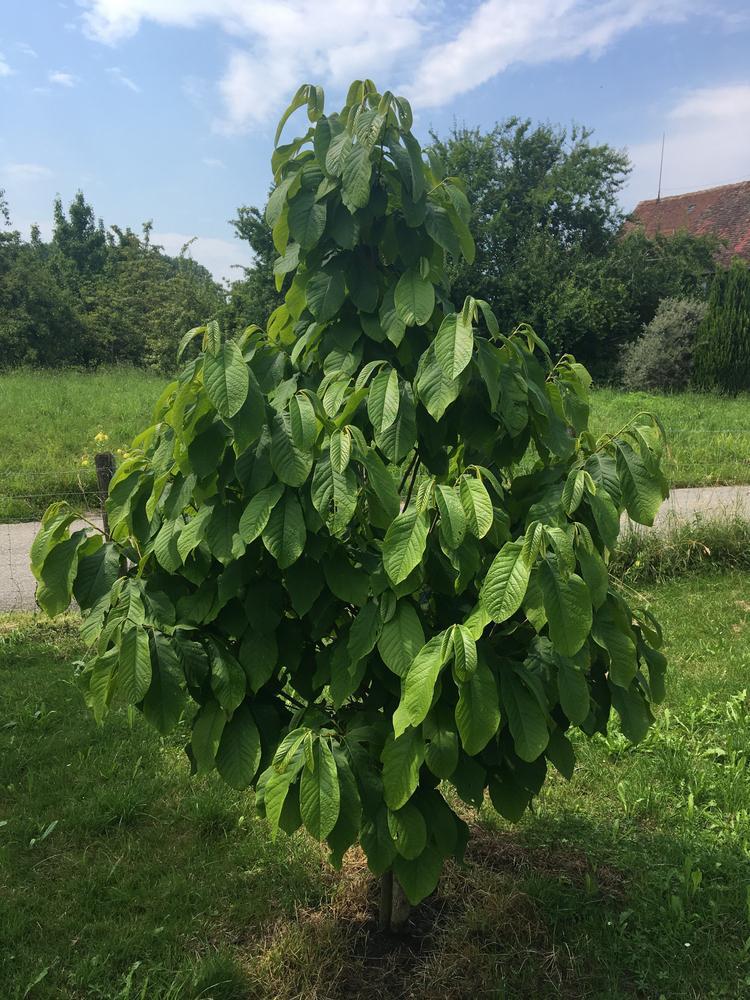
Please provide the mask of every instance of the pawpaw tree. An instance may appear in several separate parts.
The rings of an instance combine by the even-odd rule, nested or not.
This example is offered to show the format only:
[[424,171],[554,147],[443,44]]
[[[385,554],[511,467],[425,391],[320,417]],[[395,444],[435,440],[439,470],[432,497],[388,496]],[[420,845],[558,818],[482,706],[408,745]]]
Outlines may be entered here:
[[[326,115],[320,87],[303,85],[281,120],[271,161],[276,185],[266,209],[278,255],[274,274],[285,297],[266,325],[225,338],[214,321],[185,335],[181,350],[193,355],[163,391],[150,426],[139,435],[113,478],[107,503],[109,533],[70,529],[76,513],[61,503],[49,508],[31,552],[40,607],[53,616],[77,601],[88,656],[78,678],[97,721],[114,702],[134,704],[162,734],[186,718],[192,730],[186,752],[194,772],[217,772],[236,789],[251,789],[272,836],[302,827],[328,845],[334,865],[358,842],[374,875],[392,873],[413,904],[434,891],[445,859],[462,856],[469,835],[457,803],[479,807],[487,792],[496,811],[515,822],[540,790],[550,765],[569,779],[576,759],[570,730],[605,733],[613,710],[626,737],[637,742],[652,722],[651,705],[662,697],[665,666],[659,626],[647,611],[631,608],[607,571],[623,513],[649,525],[668,490],[660,468],[662,435],[654,419],[640,414],[617,434],[595,438],[588,429],[590,377],[570,355],[556,361],[526,324],[513,328],[482,300],[451,301],[445,260],[474,254],[464,185],[414,138],[408,101],[357,80],[340,112]],[[304,106],[310,123],[302,135],[279,145],[286,119]]]

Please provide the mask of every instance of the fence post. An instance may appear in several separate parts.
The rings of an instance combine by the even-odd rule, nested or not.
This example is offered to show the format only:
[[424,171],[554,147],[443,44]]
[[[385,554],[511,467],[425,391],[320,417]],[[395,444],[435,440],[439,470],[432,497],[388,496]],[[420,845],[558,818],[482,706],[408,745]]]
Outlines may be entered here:
[[115,471],[115,456],[110,452],[95,454],[95,465],[97,478],[104,533],[107,538],[109,538],[109,531],[107,515],[105,505],[109,489],[109,485]]

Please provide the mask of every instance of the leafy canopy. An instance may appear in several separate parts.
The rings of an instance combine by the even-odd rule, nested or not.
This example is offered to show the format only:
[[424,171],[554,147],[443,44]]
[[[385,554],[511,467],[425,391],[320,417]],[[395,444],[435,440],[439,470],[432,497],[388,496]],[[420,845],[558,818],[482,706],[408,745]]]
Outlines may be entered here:
[[628,737],[639,740],[651,722],[650,704],[661,697],[665,664],[658,625],[610,586],[607,565],[622,513],[649,524],[667,490],[659,468],[662,436],[650,418],[635,419],[620,435],[595,440],[587,429],[589,377],[570,355],[555,363],[527,325],[506,334],[486,302],[469,297],[455,310],[446,278],[447,259],[474,255],[465,190],[413,136],[408,102],[357,80],[341,113],[325,114],[321,88],[302,86],[284,117],[305,105],[310,123],[304,135],[276,146],[272,160],[276,185],[267,210],[275,244],[277,281],[289,285],[265,332],[255,327],[225,342],[215,321],[186,334],[183,349],[200,336],[202,350],[164,390],[153,419],[113,478],[107,507],[112,538],[69,529],[75,514],[61,504],[48,510],[32,553],[40,606],[56,615],[75,597],[83,612],[83,636],[92,651],[79,679],[97,720],[117,698],[134,704],[164,733],[185,713],[193,729],[187,753],[197,772],[214,770],[237,788],[251,788],[273,834],[303,826],[329,845],[334,864],[359,840],[374,874],[392,869],[413,903],[434,890],[445,858],[462,856],[468,829],[443,796],[445,780],[467,804],[480,805],[487,787],[496,809],[516,821],[543,784],[548,763],[569,778],[575,761],[567,730],[605,731],[613,706]]

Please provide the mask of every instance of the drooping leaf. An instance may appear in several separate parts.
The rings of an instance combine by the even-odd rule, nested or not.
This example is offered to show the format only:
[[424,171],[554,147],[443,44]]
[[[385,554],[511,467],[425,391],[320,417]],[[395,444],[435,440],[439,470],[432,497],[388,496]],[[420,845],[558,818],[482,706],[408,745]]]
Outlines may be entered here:
[[500,721],[500,711],[497,687],[494,675],[488,665],[480,660],[476,668],[466,681],[459,684],[459,696],[455,711],[455,718],[462,745],[466,753],[474,755],[482,750],[497,731]]
[[425,549],[429,524],[429,520],[426,512],[418,512],[415,505],[408,508],[396,517],[389,527],[383,542],[383,561],[386,573],[395,586],[405,580],[422,559]]
[[381,757],[383,768],[383,791],[386,805],[392,810],[400,809],[411,797],[416,789],[419,779],[419,770],[424,759],[425,750],[420,730],[409,727],[400,737],[388,736]]
[[266,526],[262,533],[263,543],[282,569],[288,568],[299,558],[303,551],[307,534],[303,514],[298,500],[293,492],[287,492],[279,503],[274,506]]
[[520,608],[529,582],[530,568],[523,554],[523,545],[519,542],[507,542],[495,558],[485,578],[480,597],[490,616],[496,622],[503,622]]
[[234,341],[226,341],[216,354],[206,354],[204,358],[204,381],[207,394],[216,409],[222,417],[230,418],[237,414],[245,402],[249,388],[249,372],[241,351]]
[[399,317],[406,326],[423,325],[428,321],[432,314],[435,303],[435,295],[433,285],[421,276],[415,267],[403,273],[395,288],[394,299],[396,311]]
[[304,766],[300,786],[300,804],[302,819],[307,829],[315,839],[324,840],[334,828],[339,815],[340,803],[339,777],[333,754],[327,741],[318,738],[313,745],[312,758],[312,767]]
[[220,775],[231,786],[241,790],[249,787],[257,771],[261,757],[261,743],[257,725],[247,704],[241,704],[233,713],[231,718],[224,726],[216,755],[216,765]]
[[120,645],[117,673],[117,681],[119,689],[128,703],[135,704],[141,701],[147,692],[152,679],[152,673],[148,634],[144,628],[137,626],[125,628]]
[[592,621],[592,608],[590,594],[583,580],[575,574],[565,574],[555,565],[546,560],[540,567],[540,581],[545,611],[548,621],[550,638],[557,650],[564,655],[573,656],[582,646],[591,629]]

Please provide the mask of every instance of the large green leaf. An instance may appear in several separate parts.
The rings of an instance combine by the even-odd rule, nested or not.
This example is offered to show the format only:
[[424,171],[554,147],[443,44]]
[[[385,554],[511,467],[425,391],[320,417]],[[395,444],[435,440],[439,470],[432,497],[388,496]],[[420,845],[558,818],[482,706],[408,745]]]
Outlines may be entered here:
[[302,510],[294,492],[287,492],[283,498],[273,509],[262,535],[264,545],[275,559],[281,569],[285,569],[293,564],[303,552],[306,536],[306,529]]
[[370,601],[361,608],[351,626],[348,644],[348,655],[354,663],[368,656],[375,647],[379,639],[382,627],[382,621],[379,608],[374,601]]
[[405,580],[421,561],[425,551],[429,526],[429,519],[426,512],[417,512],[416,506],[411,506],[396,517],[387,530],[383,545],[383,561],[386,572],[393,585],[397,585]]
[[104,543],[93,554],[80,556],[78,560],[77,569],[73,589],[73,595],[81,608],[85,610],[89,609],[103,596],[108,595],[120,572],[120,557],[115,547],[111,544]]
[[461,381],[448,377],[436,358],[434,347],[430,347],[421,360],[416,383],[416,388],[419,398],[435,421],[440,421],[448,408],[459,396],[461,389]]
[[376,434],[381,434],[393,424],[398,414],[400,398],[398,376],[395,369],[384,368],[374,378],[369,390],[367,402],[368,416]]
[[152,677],[152,670],[148,634],[143,627],[133,626],[124,630],[121,641],[117,672],[118,687],[128,703],[135,704],[141,701],[148,690]]
[[245,673],[235,657],[215,643],[211,643],[209,650],[209,655],[211,670],[210,684],[214,696],[223,709],[230,715],[242,702],[246,693],[246,678]]
[[588,716],[590,709],[590,694],[587,680],[585,675],[575,662],[559,655],[557,659],[558,668],[557,675],[557,683],[561,707],[569,720],[575,724],[580,725]]
[[464,475],[460,480],[459,489],[460,498],[466,516],[467,528],[474,536],[481,539],[489,532],[492,525],[494,516],[491,499],[483,483],[478,479]]
[[261,490],[251,500],[240,517],[238,528],[239,533],[243,540],[248,544],[252,543],[255,539],[261,535],[267,524],[271,513],[283,494],[284,486],[278,482]]
[[649,526],[653,525],[654,519],[665,497],[659,478],[650,473],[639,454],[626,442],[618,442],[616,459],[618,476],[620,481],[624,503],[630,517],[636,522]]
[[459,748],[458,743],[458,736],[452,712],[446,707],[438,704],[430,713],[425,721],[423,729],[426,740],[425,762],[432,773],[442,779],[449,778],[454,772],[458,763]]
[[358,497],[356,476],[352,468],[348,466],[341,472],[335,470],[328,454],[324,454],[316,464],[313,475],[311,491],[312,500],[316,509],[327,523],[333,535],[339,535],[346,529],[356,510]]
[[204,382],[207,395],[221,416],[230,419],[241,409],[248,395],[249,385],[248,367],[237,344],[233,341],[226,341],[216,354],[204,354]]
[[402,599],[398,603],[392,618],[384,624],[378,643],[378,652],[388,668],[400,677],[405,676],[415,657],[424,644],[424,634],[419,616],[412,603],[407,599]]
[[565,574],[553,563],[546,561],[540,565],[540,582],[545,612],[548,620],[550,638],[557,651],[567,656],[572,656],[581,648],[591,630],[592,620],[592,606],[589,592],[583,580],[575,574]]
[[480,752],[496,733],[500,723],[500,711],[497,687],[494,675],[487,664],[480,659],[476,669],[465,682],[458,684],[459,696],[455,711],[456,723],[463,747],[467,754],[474,755]]
[[231,718],[223,728],[216,756],[216,766],[222,778],[231,786],[241,790],[249,787],[259,767],[261,756],[261,743],[258,729],[249,707],[243,703],[233,713]]
[[411,268],[402,275],[395,288],[394,301],[397,314],[406,326],[423,325],[430,319],[435,305],[435,294],[433,285],[421,276],[417,268]]
[[443,858],[435,848],[428,845],[419,857],[413,860],[398,856],[394,860],[393,866],[394,872],[410,903],[415,906],[432,893],[437,886],[442,868]]
[[294,487],[302,486],[311,471],[313,461],[312,455],[296,446],[292,437],[289,414],[285,412],[275,414],[271,442],[270,458],[273,469],[280,481]]
[[186,702],[182,671],[172,643],[164,636],[157,633],[154,637],[154,655],[151,659],[152,679],[143,701],[143,716],[163,735],[168,734],[176,725],[180,718]]
[[529,582],[530,568],[523,555],[523,544],[519,542],[507,542],[495,558],[485,578],[480,595],[482,601],[492,619],[497,622],[504,621],[516,612],[521,605]]
[[473,350],[473,329],[470,320],[467,322],[463,314],[450,314],[443,320],[435,340],[435,354],[438,362],[448,379],[454,380],[461,374],[471,361]]
[[87,541],[87,535],[84,529],[73,533],[69,538],[59,541],[46,553],[39,575],[39,584],[36,594],[36,600],[40,607],[52,618],[69,608],[73,592],[73,585],[77,571],[80,551]]
[[395,811],[388,811],[388,825],[390,833],[399,855],[404,858],[413,859],[419,856],[424,850],[427,843],[427,828],[424,817],[415,804],[408,801],[404,806]]
[[367,474],[368,485],[377,498],[386,519],[385,527],[398,515],[400,508],[400,498],[394,478],[391,472],[374,449],[369,449],[365,454],[363,459]]
[[609,656],[609,678],[612,684],[624,688],[629,688],[636,675],[638,665],[637,660],[635,635],[624,612],[616,602],[614,598],[610,598],[595,614],[592,631],[592,636],[597,645],[606,650]]
[[191,747],[196,764],[198,773],[206,773],[214,768],[216,756],[224,727],[227,721],[227,716],[217,701],[211,700],[201,706],[198,710],[192,724]]
[[403,708],[394,718],[394,731],[398,737],[409,724],[416,727],[425,719],[431,705],[437,680],[446,659],[444,648],[444,634],[440,633],[429,640],[416,655],[405,676],[401,703]]
[[325,740],[319,739],[314,742],[312,753],[312,767],[307,766],[303,769],[300,787],[300,805],[303,822],[312,836],[319,840],[325,839],[333,829],[338,818],[340,806],[340,794],[338,773],[334,757],[330,747]]
[[419,771],[424,759],[425,748],[420,730],[409,728],[400,737],[388,736],[381,757],[383,768],[383,792],[386,804],[390,810],[400,809],[410,798],[416,789],[419,781]]
[[355,145],[345,160],[342,175],[342,201],[352,213],[368,204],[370,193],[370,181],[372,166],[368,149],[363,145]]
[[452,549],[458,548],[463,541],[466,534],[467,524],[467,518],[459,495],[455,489],[446,485],[437,485],[435,491],[435,498],[440,516],[440,539],[447,548]]
[[502,703],[514,743],[516,752],[521,759],[530,762],[536,760],[546,747],[549,741],[549,732],[545,715],[536,697],[531,692],[511,664],[506,664],[501,671],[500,679]]
[[328,271],[321,271],[313,275],[306,284],[306,299],[309,310],[319,323],[325,323],[332,319],[337,313],[344,301],[346,292],[344,275],[342,271],[337,269],[332,269]]
[[316,201],[314,191],[302,190],[289,202],[288,218],[289,234],[299,243],[303,250],[309,250],[319,241],[325,229],[326,219],[326,208],[325,203]]

